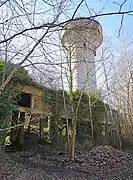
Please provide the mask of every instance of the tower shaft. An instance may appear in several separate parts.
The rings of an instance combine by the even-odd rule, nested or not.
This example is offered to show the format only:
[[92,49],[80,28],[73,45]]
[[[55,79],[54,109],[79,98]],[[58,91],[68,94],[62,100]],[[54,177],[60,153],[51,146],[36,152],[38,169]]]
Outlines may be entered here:
[[71,48],[71,61],[72,65],[73,81],[73,89],[75,90],[77,89],[88,93],[89,92],[95,92],[97,88],[96,81],[95,61],[94,58],[94,51],[87,46],[87,44],[83,43],[78,43],[77,43],[75,48],[75,46]]
[[101,45],[103,37],[102,34],[102,29],[100,24],[96,21],[92,19],[80,18],[82,19],[77,19],[65,25],[64,30],[62,36],[62,44],[66,49],[69,56],[69,64],[71,61],[73,85],[73,90],[79,89],[77,90],[83,91],[87,93],[90,92],[95,93],[97,90],[96,80],[95,59],[95,55],[94,53],[99,46]]

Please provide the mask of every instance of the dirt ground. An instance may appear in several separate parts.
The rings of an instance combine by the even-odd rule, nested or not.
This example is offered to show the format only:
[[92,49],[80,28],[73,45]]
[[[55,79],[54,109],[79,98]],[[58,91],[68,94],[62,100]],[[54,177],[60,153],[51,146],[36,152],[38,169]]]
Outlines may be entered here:
[[76,160],[73,164],[69,159],[66,153],[62,152],[58,150],[53,150],[44,146],[37,146],[39,147],[34,147],[30,150],[26,150],[22,152],[6,153],[2,150],[0,152],[0,180],[133,180],[133,158],[132,156],[108,146],[99,146],[91,150],[89,148],[80,150],[76,152]]

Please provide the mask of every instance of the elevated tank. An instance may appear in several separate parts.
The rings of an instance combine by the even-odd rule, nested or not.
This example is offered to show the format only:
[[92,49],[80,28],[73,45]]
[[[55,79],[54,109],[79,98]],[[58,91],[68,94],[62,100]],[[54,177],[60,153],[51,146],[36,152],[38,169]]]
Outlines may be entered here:
[[64,31],[63,29],[61,40],[63,45],[67,51],[69,57],[69,61],[71,60],[72,64],[73,78],[73,86],[74,90],[79,89],[77,90],[82,90],[85,92],[96,92],[97,88],[96,81],[95,58],[96,50],[101,44],[103,40],[102,29],[101,25],[96,21],[92,19],[91,19],[79,18],[81,19],[76,19],[68,23],[64,26]]

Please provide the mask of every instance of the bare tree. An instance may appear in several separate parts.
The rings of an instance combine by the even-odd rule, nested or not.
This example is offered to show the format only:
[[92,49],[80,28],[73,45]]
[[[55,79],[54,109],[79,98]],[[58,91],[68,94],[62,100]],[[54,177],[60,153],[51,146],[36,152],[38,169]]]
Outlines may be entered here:
[[[1,85],[0,88],[1,91],[0,94],[1,95],[7,85],[21,65],[25,63],[28,59],[32,59],[34,55],[37,59],[36,55],[42,56],[40,50],[47,53],[46,46],[44,49],[44,41],[48,43],[52,34],[56,31],[60,30],[64,24],[69,22],[73,20],[77,12],[80,7],[84,2],[83,0],[76,6],[74,11],[70,14],[70,18],[66,15],[67,11],[67,8],[73,4],[71,1],[63,0],[59,2],[57,1],[48,2],[44,1],[36,1],[34,2],[30,0],[28,1],[4,1],[0,6],[2,14],[1,15],[1,20],[0,24],[1,32],[1,38],[0,42],[1,46],[1,53],[3,58],[6,47],[8,61],[12,60],[18,63],[14,70],[11,73],[4,81]],[[101,13],[93,14],[89,17],[84,17],[87,19],[103,16],[116,15],[122,15],[122,18],[126,14],[130,14],[133,12],[132,10],[126,11],[121,11],[122,7],[125,4],[123,3],[118,6],[120,7],[118,12]],[[8,43],[8,49],[5,45],[5,43]],[[88,7],[86,4],[85,2],[85,6]]]
[[[57,1],[59,0],[48,1],[40,0],[42,1],[22,0],[20,1],[16,0],[14,1],[3,1],[0,6],[1,15],[0,26],[0,54],[2,61],[16,63],[15,67],[7,77],[5,75],[6,69],[6,65],[3,72],[3,76],[2,81],[0,85],[0,97],[2,96],[7,86],[21,66],[29,67],[30,64],[32,66],[46,78],[47,77],[50,82],[54,80],[49,78],[51,78],[51,70],[59,73],[57,77],[60,77],[59,68],[62,67],[66,62],[69,73],[68,82],[71,102],[72,118],[73,129],[72,140],[72,160],[74,160],[75,152],[75,139],[76,135],[75,133],[76,129],[77,117],[77,110],[83,93],[81,93],[76,111],[74,113],[73,102],[73,81],[72,64],[71,60],[60,61],[60,48],[61,48],[57,34],[57,32],[61,31],[64,27],[64,25],[72,21],[77,17],[77,13],[82,5],[88,10],[89,16],[83,18],[79,17],[78,20],[85,19],[94,19],[98,17],[116,15],[123,16],[120,23],[119,36],[123,25],[123,20],[125,15],[133,15],[133,9],[125,11],[122,11],[122,8],[125,3],[118,4],[118,11],[114,12],[94,12],[88,5],[86,1],[82,0],[78,3],[74,2],[70,0],[65,0]],[[47,72],[45,72],[38,67],[38,65],[44,65]],[[69,11],[69,8],[73,7],[74,4],[74,10]],[[48,66],[52,66],[52,68],[47,68]]]

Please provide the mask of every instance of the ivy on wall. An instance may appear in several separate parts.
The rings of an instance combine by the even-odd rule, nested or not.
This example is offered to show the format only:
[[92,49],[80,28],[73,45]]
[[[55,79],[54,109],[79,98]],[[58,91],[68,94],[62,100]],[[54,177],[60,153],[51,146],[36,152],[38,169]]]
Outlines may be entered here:
[[[44,103],[52,114],[52,121],[51,128],[56,129],[57,126],[61,124],[59,117],[63,115],[65,116],[64,101],[64,97],[65,99],[66,105],[66,109],[69,117],[71,118],[72,117],[71,112],[71,108],[70,97],[69,93],[60,89],[59,90],[55,89],[51,89],[46,87],[43,87],[36,83],[28,73],[28,71],[21,67],[15,75],[12,80],[6,88],[0,100],[0,119],[2,124],[4,119],[11,115],[13,111],[17,110],[18,108],[15,101],[13,100],[15,96],[21,92],[21,89],[17,88],[17,84],[20,84],[32,86],[37,88],[41,88],[44,92]],[[90,119],[90,116],[91,116],[93,122],[94,130],[94,136],[95,138],[101,134],[102,128],[102,124],[101,124],[104,119],[106,111],[108,107],[108,106],[104,104],[104,102],[100,100],[100,98],[92,94],[81,93],[79,90],[73,92],[72,96],[73,100],[74,109],[75,113],[78,105],[78,111],[77,110],[78,120],[78,127],[80,128],[81,124],[84,124],[84,128],[86,128],[86,124],[82,122],[86,119]],[[4,72],[5,74],[5,80],[7,76],[8,76],[15,66],[15,64],[7,63],[6,64],[2,61],[0,61],[0,84],[2,83],[3,77]],[[78,134],[82,134],[86,133],[91,132],[91,128],[89,124],[88,123],[87,129]],[[92,104],[91,109],[92,114],[90,115],[90,104],[91,106]]]
[[[92,94],[89,95],[83,92],[81,96],[81,92],[77,90],[78,91],[73,92],[72,96],[73,96],[74,111],[76,112],[78,103],[80,99],[80,102],[78,108],[78,123],[77,121],[78,128],[78,132],[79,138],[85,136],[87,136],[91,134],[91,128],[89,120],[91,116],[93,122],[94,130],[94,136],[95,140],[99,135],[101,135],[103,128],[102,123],[104,119],[106,111],[105,105],[103,101],[100,100],[100,98]],[[53,116],[53,120],[52,124],[54,127],[57,126],[58,123],[60,123],[59,120],[60,115],[65,114],[64,103],[63,95],[63,91],[54,89],[45,88],[44,91],[44,102],[47,103],[48,106],[51,111]],[[65,92],[64,91],[65,96],[67,111],[69,115],[70,119],[72,117],[71,114],[71,109],[70,98],[69,93]],[[92,114],[90,116],[90,109],[89,100],[91,105],[91,110]],[[86,124],[83,120],[88,119],[88,121]],[[84,126],[84,130],[83,132],[83,128]]]
[[[17,104],[15,100],[15,98],[21,91],[22,90],[18,85],[22,84],[25,85],[29,85],[39,87],[39,85],[33,81],[32,77],[28,74],[28,71],[21,67],[16,73],[14,77],[12,79],[8,85],[5,89],[1,97],[0,98],[0,127],[3,127],[4,129],[5,125],[6,127],[10,125],[9,120],[8,120],[10,116],[11,116],[13,112],[18,110],[18,108]],[[10,63],[11,62],[5,63],[5,62],[1,60],[0,63],[0,84],[2,84],[3,80],[7,79],[6,78],[14,68],[17,65]],[[4,124],[4,128],[3,125],[3,123]]]

